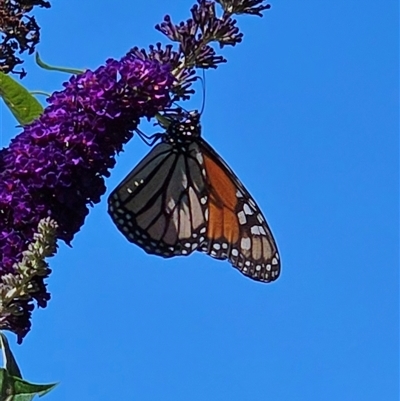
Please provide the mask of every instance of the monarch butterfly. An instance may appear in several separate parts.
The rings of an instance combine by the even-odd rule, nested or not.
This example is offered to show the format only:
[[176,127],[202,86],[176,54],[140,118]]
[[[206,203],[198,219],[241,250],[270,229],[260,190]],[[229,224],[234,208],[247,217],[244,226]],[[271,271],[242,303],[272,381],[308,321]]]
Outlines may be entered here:
[[188,255],[196,250],[205,253],[217,259],[226,259],[243,274],[257,281],[269,282],[277,279],[280,273],[280,260],[276,244],[268,225],[259,208],[249,193],[234,173],[216,152],[201,136],[199,113],[193,111],[171,121],[164,134],[158,134],[161,140],[128,175],[108,197],[108,211],[117,227],[129,241],[138,245],[148,253],[158,255],[166,258],[178,255]]

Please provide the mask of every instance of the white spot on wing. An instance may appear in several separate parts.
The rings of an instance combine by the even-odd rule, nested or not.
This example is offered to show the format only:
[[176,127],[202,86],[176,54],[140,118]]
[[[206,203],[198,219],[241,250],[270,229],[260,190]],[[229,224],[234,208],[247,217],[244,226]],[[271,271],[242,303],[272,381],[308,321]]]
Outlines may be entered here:
[[187,176],[184,172],[182,175],[182,184],[183,188],[185,188],[186,189],[188,185],[188,181]]
[[249,237],[244,237],[246,238],[242,238],[241,243],[241,248],[245,250],[249,250],[251,246],[251,241]]
[[256,208],[256,205],[254,201],[250,198],[249,197],[248,201],[250,205],[254,208]]
[[176,205],[176,203],[174,199],[172,198],[170,198],[167,204],[167,210],[170,211],[174,210],[174,209]]
[[239,223],[242,225],[244,225],[246,222],[247,221],[245,215],[243,211],[240,211],[238,214]]
[[254,214],[253,213],[253,211],[251,209],[248,204],[244,204],[243,211],[244,209],[245,214],[250,215]]

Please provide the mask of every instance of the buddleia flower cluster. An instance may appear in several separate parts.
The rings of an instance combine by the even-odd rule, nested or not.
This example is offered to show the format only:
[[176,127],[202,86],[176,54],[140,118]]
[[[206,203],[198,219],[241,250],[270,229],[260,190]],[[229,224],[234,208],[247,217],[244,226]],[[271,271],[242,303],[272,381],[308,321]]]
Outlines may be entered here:
[[[175,79],[172,91],[174,101],[187,100],[195,91],[190,87],[197,78],[196,73],[197,68],[203,69],[216,68],[227,61],[223,56],[217,54],[211,44],[217,44],[221,50],[225,46],[234,46],[242,41],[243,36],[236,24],[237,22],[232,16],[236,14],[245,14],[262,16],[262,11],[269,9],[270,4],[263,4],[265,0],[219,0],[215,1],[199,0],[191,9],[191,18],[181,22],[175,25],[169,15],[165,16],[163,22],[156,25],[156,29],[161,32],[171,41],[177,43],[175,47],[171,44],[163,46],[160,42],[146,50],[135,47],[130,50],[131,54],[143,59],[156,60],[161,63],[170,65],[174,75]],[[222,14],[218,17],[216,9],[216,3],[220,4],[222,8]]]
[[95,70],[72,76],[61,91],[56,92],[47,99],[48,104],[41,116],[24,128],[8,147],[0,151],[0,329],[6,329],[16,333],[20,343],[29,330],[34,301],[41,307],[45,307],[50,297],[44,281],[51,271],[44,259],[56,253],[56,241],[60,239],[69,244],[80,229],[91,206],[99,202],[106,189],[104,180],[115,164],[115,156],[123,149],[123,145],[132,137],[142,118],[148,119],[174,109],[174,101],[188,99],[194,92],[191,86],[196,79],[196,69],[215,68],[226,60],[215,51],[211,44],[235,46],[243,38],[232,16],[236,14],[252,14],[261,15],[261,11],[270,8],[262,0],[218,1],[222,8],[221,16],[217,16],[215,2],[200,0],[191,8],[191,18],[175,26],[168,15],[156,28],[178,46],[155,44],[148,51],[134,47],[120,60],[111,59]]
[[56,234],[58,226],[57,223],[49,218],[45,218],[39,222],[37,230],[38,232],[33,235],[33,242],[29,243],[28,247],[21,255],[21,261],[14,264],[14,272],[2,274],[0,286],[0,327],[10,330],[16,333],[18,337],[18,341],[21,342],[23,337],[30,328],[31,324],[30,319],[32,309],[33,311],[32,297],[36,297],[37,302],[39,306],[45,307],[50,297],[46,290],[43,280],[48,277],[51,271],[48,264],[44,259],[54,255],[57,249]]
[[[9,291],[11,275],[15,275],[14,282],[18,284],[25,254],[40,229],[40,223],[48,217],[58,226],[53,235],[69,244],[82,225],[88,212],[88,206],[99,202],[106,189],[104,179],[115,164],[115,155],[132,136],[139,123],[140,117],[151,117],[170,104],[170,90],[173,80],[169,66],[154,61],[138,59],[130,55],[118,60],[108,60],[105,65],[72,78],[64,86],[64,90],[53,94],[48,100],[49,105],[40,117],[24,129],[22,133],[12,140],[10,146],[0,152],[0,276],[2,280],[0,291]],[[33,299],[40,307],[45,307],[49,297],[43,281],[50,272],[45,270],[32,277],[30,289],[17,289],[15,298],[10,304],[10,300],[0,308],[0,329],[8,329],[16,333],[20,342],[30,328],[29,322]],[[49,243],[55,242],[48,236]]]
[[7,73],[11,72],[20,75],[20,79],[26,75],[25,69],[16,72],[15,67],[24,62],[15,54],[27,52],[32,55],[40,39],[40,29],[34,17],[27,14],[36,6],[49,8],[51,4],[47,1],[41,0],[0,0],[0,71]]

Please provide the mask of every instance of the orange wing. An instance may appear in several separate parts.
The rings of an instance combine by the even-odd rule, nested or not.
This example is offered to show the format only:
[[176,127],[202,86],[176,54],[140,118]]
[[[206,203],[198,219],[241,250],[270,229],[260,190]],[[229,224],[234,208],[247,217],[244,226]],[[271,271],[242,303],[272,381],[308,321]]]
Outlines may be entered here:
[[207,142],[201,139],[200,146],[204,161],[204,165],[209,188],[208,207],[208,221],[206,239],[199,250],[217,259],[228,259],[239,271],[255,280],[269,282],[277,279],[280,273],[280,262],[277,247],[271,232],[261,211],[251,196],[237,177],[222,159],[211,147]]

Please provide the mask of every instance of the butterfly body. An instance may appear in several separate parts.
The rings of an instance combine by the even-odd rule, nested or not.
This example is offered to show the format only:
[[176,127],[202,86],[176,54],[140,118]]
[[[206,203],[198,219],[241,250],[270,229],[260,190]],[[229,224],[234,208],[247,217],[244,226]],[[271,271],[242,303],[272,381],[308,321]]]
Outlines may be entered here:
[[270,230],[258,206],[233,172],[209,144],[202,138],[198,114],[188,116],[184,121],[173,121],[160,141],[118,186],[109,196],[109,212],[116,225],[129,241],[139,245],[148,253],[166,257],[191,254],[195,250],[206,253],[217,259],[228,259],[239,271],[253,279],[266,282],[273,281],[279,276],[280,268],[279,254]]

